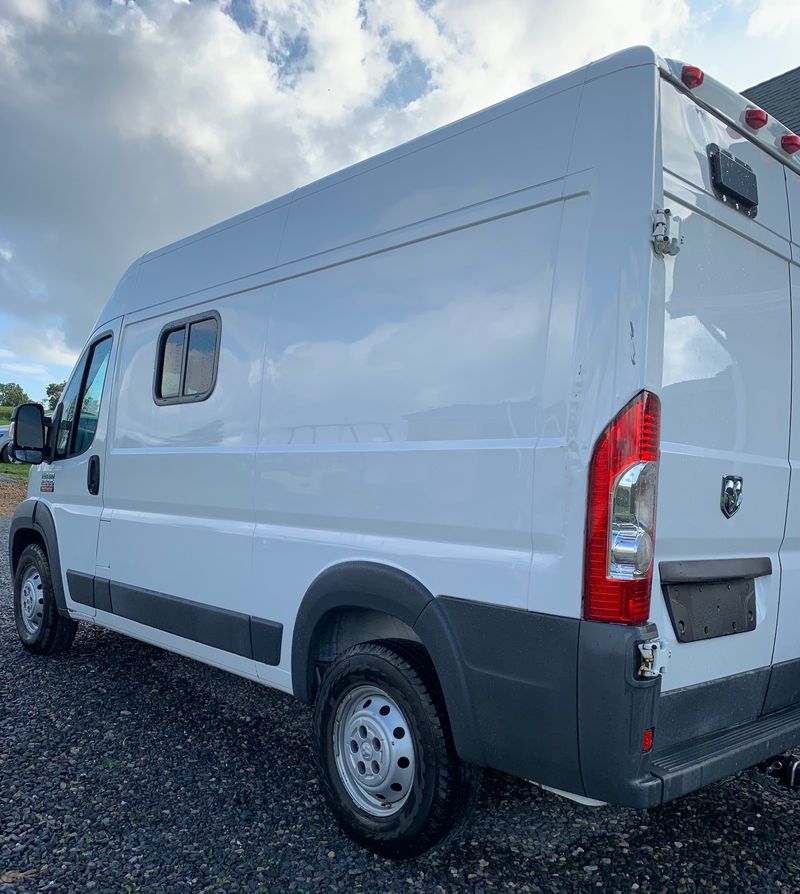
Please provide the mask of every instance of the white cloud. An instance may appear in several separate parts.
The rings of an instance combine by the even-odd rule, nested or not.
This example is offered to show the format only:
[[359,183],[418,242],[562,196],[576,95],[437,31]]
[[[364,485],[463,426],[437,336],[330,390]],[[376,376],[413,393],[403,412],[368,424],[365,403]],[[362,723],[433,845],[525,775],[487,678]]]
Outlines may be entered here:
[[[737,46],[726,56],[711,45],[706,20],[700,35],[686,0],[570,0],[558,4],[543,0],[463,0],[253,0],[139,0],[115,0],[111,5],[85,0],[0,0],[0,318],[14,320],[0,338],[25,363],[48,365],[72,363],[100,307],[129,262],[143,252],[294,188],[317,177],[627,45],[646,42],[675,55],[700,36],[721,63],[742,53]],[[750,19],[753,35],[769,28],[794,28],[794,5],[763,0]]]
[[747,35],[754,37],[765,37],[769,38],[782,37],[789,32],[793,32],[794,38],[800,36],[800,4],[786,0],[760,0],[753,11],[747,27]]
[[64,333],[59,330],[33,327],[23,324],[11,331],[5,338],[6,343],[11,346],[11,353],[16,357],[23,357],[43,364],[59,366],[72,367],[77,359],[77,352],[66,345]]
[[9,362],[0,363],[0,369],[11,373],[22,374],[47,381],[50,375],[47,369],[40,365],[36,364]]

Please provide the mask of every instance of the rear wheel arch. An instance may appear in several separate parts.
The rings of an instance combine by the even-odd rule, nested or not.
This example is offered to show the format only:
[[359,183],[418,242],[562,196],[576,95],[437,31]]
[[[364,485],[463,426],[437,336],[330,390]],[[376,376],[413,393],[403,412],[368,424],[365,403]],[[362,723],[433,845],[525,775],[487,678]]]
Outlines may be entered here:
[[[316,667],[325,638],[341,613],[366,620],[369,613],[380,615],[400,625],[400,629],[390,630],[373,627],[375,634],[366,638],[376,640],[401,638],[420,643],[428,654],[443,694],[457,751],[462,759],[480,765],[486,765],[462,656],[457,639],[438,600],[424,585],[406,572],[392,566],[367,562],[346,562],[323,571],[308,588],[296,617],[292,645],[292,679],[294,695],[307,703],[313,703],[318,687]],[[345,650],[356,643],[353,639],[340,641]]]
[[321,640],[341,613],[349,613],[353,616],[375,613],[391,618],[411,631],[423,610],[433,600],[433,596],[419,581],[399,569],[378,563],[362,562],[346,562],[324,570],[311,584],[304,596],[295,621],[292,645],[292,678],[294,695],[306,702],[313,702],[316,688],[314,675],[316,658],[320,653]]

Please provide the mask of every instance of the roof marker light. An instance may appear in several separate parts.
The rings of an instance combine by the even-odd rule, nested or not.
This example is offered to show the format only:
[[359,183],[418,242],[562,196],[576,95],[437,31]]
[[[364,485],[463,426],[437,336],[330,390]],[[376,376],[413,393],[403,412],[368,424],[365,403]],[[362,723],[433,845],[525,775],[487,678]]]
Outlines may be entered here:
[[768,123],[769,117],[765,111],[759,108],[751,107],[746,110],[745,115],[745,122],[752,129],[757,130],[764,126]]
[[781,148],[788,154],[793,154],[796,152],[800,151],[800,136],[791,133],[789,134],[784,134],[781,139]]
[[690,65],[684,65],[681,74],[681,79],[685,86],[690,89],[694,89],[702,85],[704,80],[704,73],[699,67]]

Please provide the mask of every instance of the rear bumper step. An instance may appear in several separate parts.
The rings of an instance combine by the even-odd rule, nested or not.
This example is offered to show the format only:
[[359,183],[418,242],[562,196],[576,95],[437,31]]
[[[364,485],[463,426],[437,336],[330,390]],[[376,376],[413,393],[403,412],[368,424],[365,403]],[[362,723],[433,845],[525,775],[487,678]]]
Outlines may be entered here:
[[739,727],[711,734],[653,755],[650,772],[662,780],[662,802],[668,801],[756,764],[775,754],[797,746],[800,742],[800,704],[788,709],[765,716]]

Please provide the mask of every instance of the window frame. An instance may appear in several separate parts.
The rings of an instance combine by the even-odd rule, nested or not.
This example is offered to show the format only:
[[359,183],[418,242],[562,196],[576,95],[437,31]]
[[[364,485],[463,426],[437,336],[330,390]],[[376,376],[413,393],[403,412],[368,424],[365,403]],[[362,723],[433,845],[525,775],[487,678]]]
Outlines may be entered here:
[[[214,392],[217,380],[222,331],[221,315],[215,309],[170,321],[163,326],[158,336],[153,379],[152,394],[155,404],[159,406],[201,402],[207,400]],[[213,361],[211,384],[206,391],[190,395],[183,395],[185,384],[189,353],[189,338],[191,325],[214,319],[217,324],[217,332]],[[160,394],[165,356],[165,345],[169,335],[181,329],[184,333],[184,338],[178,392],[176,396],[164,398]]]
[[[63,416],[63,397],[67,392],[72,382],[72,376],[67,382],[54,418],[52,427],[53,435],[52,455],[51,462],[64,461],[84,454],[89,451],[95,440],[96,432],[81,451],[75,451],[75,442],[77,435],[77,422],[80,416],[80,408],[85,395],[88,374],[95,351],[98,345],[107,340],[111,341],[108,363],[110,368],[114,344],[115,333],[110,328],[98,334],[87,346],[82,353],[74,371],[72,375],[79,375],[80,382],[76,404],[75,413],[71,422],[65,452],[60,455],[58,451],[58,432]],[[100,399],[100,412],[102,412],[103,399],[110,372],[107,368]]]

